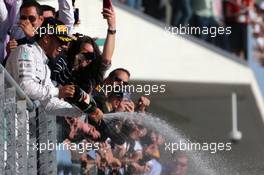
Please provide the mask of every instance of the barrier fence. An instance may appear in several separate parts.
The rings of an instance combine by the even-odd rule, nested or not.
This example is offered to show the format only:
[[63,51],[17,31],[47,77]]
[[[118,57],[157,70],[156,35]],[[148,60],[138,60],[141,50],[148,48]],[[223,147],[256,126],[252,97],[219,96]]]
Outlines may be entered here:
[[47,115],[34,103],[28,98],[2,66],[0,64],[0,136],[0,175],[57,175],[56,150],[45,150],[41,152],[39,150],[39,144],[50,142],[56,143],[56,117]]

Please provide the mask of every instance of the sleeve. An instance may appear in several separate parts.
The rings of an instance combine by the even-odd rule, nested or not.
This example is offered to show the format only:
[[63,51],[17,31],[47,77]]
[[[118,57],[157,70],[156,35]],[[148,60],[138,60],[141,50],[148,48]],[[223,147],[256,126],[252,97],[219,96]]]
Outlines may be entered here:
[[[46,84],[48,85],[43,85],[41,82],[41,78],[37,77],[36,73],[37,69],[41,69],[41,67],[45,67],[45,65],[43,66],[39,65],[38,67],[36,64],[36,60],[35,56],[30,49],[33,49],[23,45],[22,47],[18,47],[16,51],[11,54],[7,62],[10,62],[6,65],[11,65],[12,69],[12,74],[14,78],[18,84],[31,99],[35,100],[39,100],[41,101],[49,99],[53,97],[57,97],[59,93],[59,90],[51,83]],[[41,73],[44,73],[44,69],[43,72]]]
[[5,22],[3,21],[7,20],[8,16],[8,12],[5,4],[4,1],[0,1],[0,22]]
[[99,72],[100,78],[102,81],[104,78],[105,74],[107,70],[109,70],[112,64],[111,63],[107,64],[105,64],[101,59],[101,61],[98,72]]
[[[10,35],[11,38],[15,38],[17,40],[25,37],[24,31],[16,24],[19,22],[20,15],[19,12],[21,6],[23,2],[23,0],[15,0],[15,5],[14,9],[11,10],[14,11],[10,13],[16,13],[14,14],[13,14],[12,18],[15,18],[11,20],[13,21],[10,21],[12,25],[11,27],[10,25],[10,31],[9,29]],[[13,0],[9,0],[7,1],[11,1]]]
[[61,73],[63,72],[63,68],[62,66],[64,65],[61,65],[60,58],[59,59],[54,66],[52,70],[51,68],[51,73],[53,80],[57,82],[59,84],[60,84],[64,85],[65,83],[65,82],[61,77]]
[[50,75],[52,75],[52,79],[57,82],[57,83],[61,85],[72,84],[72,81],[71,76],[72,76],[68,68],[67,69],[67,64],[64,59],[65,58],[60,57],[56,62],[52,70],[51,69],[52,74]]
[[45,107],[45,110],[47,114],[59,116],[80,117],[83,113],[77,108],[76,108],[70,104],[64,101],[59,99],[60,98],[53,97],[55,98],[50,99]]
[[74,15],[74,10],[72,4],[72,0],[58,0],[59,6],[59,20],[61,20],[68,28],[69,34],[72,34],[73,32],[74,20],[75,22]]
[[96,60],[92,63],[94,65],[92,65],[94,68],[93,72],[97,74],[98,74],[100,80],[104,78],[106,71],[111,67],[111,63],[108,64],[104,63],[102,57],[100,57],[100,58]]

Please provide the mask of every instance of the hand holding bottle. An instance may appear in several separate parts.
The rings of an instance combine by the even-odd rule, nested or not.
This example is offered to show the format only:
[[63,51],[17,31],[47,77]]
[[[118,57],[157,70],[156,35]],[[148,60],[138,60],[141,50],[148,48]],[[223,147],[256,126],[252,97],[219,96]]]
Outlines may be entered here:
[[60,86],[59,89],[59,98],[62,98],[73,97],[75,92],[75,89],[74,85],[66,85],[64,86]]
[[90,114],[90,118],[96,122],[96,123],[100,123],[100,122],[103,118],[103,112],[98,108],[96,108],[96,110]]

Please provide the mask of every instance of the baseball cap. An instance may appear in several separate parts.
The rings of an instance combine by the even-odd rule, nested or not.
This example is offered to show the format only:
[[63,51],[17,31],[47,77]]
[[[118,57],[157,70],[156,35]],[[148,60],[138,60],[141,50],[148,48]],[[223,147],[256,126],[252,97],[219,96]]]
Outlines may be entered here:
[[73,39],[69,34],[67,26],[62,22],[61,21],[51,17],[47,18],[45,18],[43,22],[41,27],[38,30],[38,36],[41,37],[45,35],[50,35],[54,36],[62,43],[67,43],[72,41]]

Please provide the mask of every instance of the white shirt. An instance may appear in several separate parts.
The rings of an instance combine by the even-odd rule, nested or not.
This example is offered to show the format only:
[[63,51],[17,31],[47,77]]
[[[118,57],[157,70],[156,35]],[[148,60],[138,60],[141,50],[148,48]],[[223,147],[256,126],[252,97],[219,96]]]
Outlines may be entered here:
[[51,81],[50,76],[50,70],[47,64],[48,60],[41,47],[37,43],[31,44],[33,45],[27,44],[21,45],[14,49],[7,60],[6,67],[7,70],[18,84],[25,93],[33,100],[39,100],[42,105],[47,113],[51,113],[54,115],[60,115],[75,116],[82,115],[80,111],[72,106],[68,103],[59,99],[58,97],[59,93],[59,89],[54,86]]

